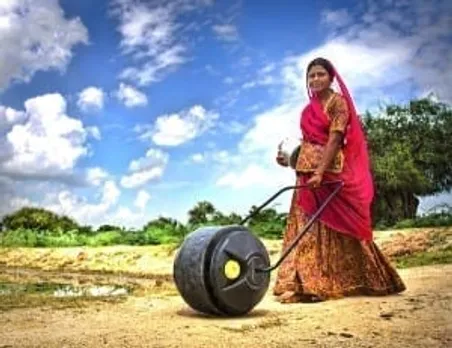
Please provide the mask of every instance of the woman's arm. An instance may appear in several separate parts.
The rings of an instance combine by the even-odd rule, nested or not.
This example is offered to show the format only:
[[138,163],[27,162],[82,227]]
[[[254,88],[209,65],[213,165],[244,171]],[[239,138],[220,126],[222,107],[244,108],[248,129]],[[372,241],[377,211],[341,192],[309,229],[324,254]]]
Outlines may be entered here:
[[333,160],[337,154],[342,144],[343,138],[343,134],[338,131],[334,131],[330,133],[328,141],[321,161],[318,167],[314,172],[313,176],[307,181],[307,184],[314,187],[318,187],[323,179],[323,175],[326,170],[330,165]]
[[323,155],[319,165],[314,172],[314,174],[307,183],[312,186],[318,187],[323,179],[323,175],[334,159],[335,158],[343,143],[343,139],[348,122],[348,107],[345,100],[341,97],[335,99],[334,104],[330,107],[331,122],[328,141],[325,147]]
[[330,165],[337,154],[341,146],[343,139],[343,134],[337,131],[334,131],[330,133],[327,145],[326,145],[324,153],[321,161],[318,167],[314,172],[323,175],[326,170]]

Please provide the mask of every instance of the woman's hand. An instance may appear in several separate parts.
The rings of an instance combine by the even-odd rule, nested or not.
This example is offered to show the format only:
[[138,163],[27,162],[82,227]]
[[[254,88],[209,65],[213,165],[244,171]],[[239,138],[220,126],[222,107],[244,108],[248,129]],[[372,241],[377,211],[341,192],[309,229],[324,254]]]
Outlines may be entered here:
[[306,184],[310,187],[312,188],[316,188],[321,186],[320,185],[323,179],[323,174],[320,172],[314,172],[313,176],[308,180]]
[[282,166],[284,167],[288,167],[289,165],[289,160],[287,156],[280,152],[278,152],[278,154],[276,158],[277,163]]
[[278,146],[278,150],[276,160],[276,162],[280,165],[284,167],[288,167],[289,165],[289,157],[282,149],[282,145],[283,147],[284,139]]

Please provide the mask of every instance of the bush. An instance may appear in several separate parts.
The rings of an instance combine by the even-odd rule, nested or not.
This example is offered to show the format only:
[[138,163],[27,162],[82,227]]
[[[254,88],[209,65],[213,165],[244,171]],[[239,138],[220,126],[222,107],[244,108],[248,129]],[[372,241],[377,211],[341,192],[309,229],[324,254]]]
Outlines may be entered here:
[[184,237],[181,235],[177,235],[174,230],[171,230],[167,228],[159,228],[153,227],[146,230],[142,232],[144,239],[144,243],[153,245],[178,243]]
[[12,231],[7,231],[0,236],[0,245],[4,247],[36,247],[38,243],[38,235],[35,231],[28,229],[20,229]]
[[9,215],[3,216],[2,223],[6,230],[30,229],[33,230],[54,230],[59,229],[65,231],[73,230],[78,228],[78,224],[67,216],[61,216],[42,208],[25,207]]
[[42,233],[38,233],[37,247],[73,247],[86,245],[87,239],[88,239],[85,235],[81,234],[76,230],[68,232],[64,233],[65,232],[60,232],[54,233],[56,232],[49,231]]
[[423,266],[439,264],[452,264],[452,248],[449,247],[442,250],[436,251],[431,251],[423,252],[411,255],[403,256],[395,260],[397,268],[401,268],[416,267]]
[[124,240],[122,232],[118,231],[110,231],[106,232],[101,232],[87,238],[86,239],[86,245],[95,247],[100,246],[107,246],[124,244]]
[[88,246],[94,247],[101,246],[124,245],[144,245],[179,244],[183,240],[184,234],[179,230],[174,230],[166,228],[158,228],[154,227],[141,231],[112,231],[93,233],[91,234],[81,233],[77,230],[73,230],[68,232],[56,231],[25,229],[10,230],[0,235],[0,246],[7,247],[65,247]]
[[394,226],[394,228],[399,229],[409,228],[432,227],[448,226],[452,226],[452,213],[436,213],[432,214],[415,218],[416,219],[408,219],[397,222]]
[[[64,230],[60,225],[53,229],[47,228],[27,228],[23,227],[5,229],[0,235],[0,246],[9,247],[67,247],[86,246],[137,245],[181,244],[185,235],[204,225],[226,225],[226,221],[232,224],[232,220],[222,220],[216,217],[224,223],[215,224],[211,221],[202,223],[183,225],[172,219],[160,218],[149,223],[141,230],[137,231],[132,230],[128,231],[111,225],[103,225],[96,232],[89,226],[78,226],[68,230],[69,223]],[[260,212],[258,216],[250,220],[248,225],[251,232],[260,238],[271,239],[281,239],[283,235],[287,216],[268,209]],[[400,221],[391,226],[388,222],[383,221],[375,227],[380,230],[428,227],[452,226],[452,212],[442,212],[419,217],[412,219]],[[25,220],[19,219],[23,215],[12,215],[17,218],[12,222],[26,224]],[[42,222],[40,217],[44,216],[42,211],[36,214],[37,220],[33,224]],[[6,219],[9,224],[11,220]]]
[[271,222],[257,223],[250,226],[250,231],[257,236],[262,238],[269,239],[281,239],[283,235],[285,226],[282,222],[278,221],[274,221],[276,222]]

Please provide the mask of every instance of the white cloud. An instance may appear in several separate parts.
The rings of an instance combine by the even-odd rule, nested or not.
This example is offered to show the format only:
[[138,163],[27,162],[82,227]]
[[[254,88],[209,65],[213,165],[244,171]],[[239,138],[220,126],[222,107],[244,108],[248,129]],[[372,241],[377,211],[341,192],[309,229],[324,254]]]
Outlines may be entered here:
[[205,69],[209,74],[213,76],[217,76],[221,75],[221,73],[211,65],[209,64],[208,63],[205,67]]
[[227,150],[223,150],[219,151],[216,151],[212,152],[211,156],[213,161],[220,163],[225,163],[223,164],[231,163],[234,159],[231,155]]
[[237,172],[230,172],[224,175],[217,180],[217,185],[221,187],[229,187],[235,189],[240,189],[252,187],[267,188],[273,188],[281,182],[281,174],[288,174],[280,170],[276,176],[268,177],[268,168],[264,166],[256,164],[248,164],[243,171]]
[[104,93],[102,89],[97,87],[92,86],[86,88],[81,92],[79,93],[79,97],[77,103],[78,107],[83,111],[87,111],[91,109],[97,110],[101,110],[104,105]]
[[352,20],[351,16],[350,15],[347,10],[348,9],[342,9],[338,10],[327,10],[323,11],[321,16],[322,18],[322,22],[332,27],[338,28],[339,27],[343,27],[350,24]]
[[148,104],[148,99],[146,95],[135,88],[129,85],[122,83],[120,83],[119,89],[116,93],[117,99],[123,102],[125,106],[130,107],[135,107],[144,106]]
[[153,3],[127,0],[116,0],[113,12],[119,19],[120,23],[118,29],[122,37],[120,44],[123,54],[132,56],[139,66],[133,66],[126,68],[119,77],[135,82],[140,85],[146,85],[158,81],[182,64],[188,60],[186,44],[183,39],[186,29],[178,21],[178,16],[189,11],[195,10],[199,7],[211,5],[209,1],[182,0],[163,3],[158,1]]
[[272,64],[267,64],[257,71],[256,77],[247,81],[240,86],[244,89],[248,89],[260,86],[268,86],[278,84],[282,82],[280,77],[275,74],[277,67],[275,63],[270,63]]
[[219,128],[227,133],[232,134],[238,134],[243,133],[246,129],[246,125],[243,123],[233,120],[229,121],[219,122]]
[[144,226],[150,219],[147,214],[143,214],[141,210],[137,212],[135,212],[126,206],[118,206],[115,210],[109,213],[105,217],[106,221],[114,225],[119,226],[123,226],[129,228],[140,228]]
[[137,194],[134,204],[135,206],[141,210],[144,210],[151,197],[149,193],[144,190],[140,190]]
[[201,163],[204,162],[205,158],[203,154],[199,153],[197,153],[192,156],[192,158],[193,162],[197,163]]
[[248,67],[249,66],[253,63],[253,59],[252,58],[248,56],[246,56],[242,57],[239,61],[239,64],[244,67]]
[[32,201],[24,196],[17,193],[15,187],[15,182],[11,178],[5,177],[0,175],[0,218],[3,216],[23,207],[32,205]]
[[[140,211],[136,212],[127,207],[119,205],[119,201],[121,196],[121,191],[113,180],[107,180],[97,186],[95,194],[92,199],[88,199],[86,195],[78,194],[72,189],[66,189],[60,190],[53,185],[48,186],[46,193],[42,199],[34,200],[27,197],[11,191],[2,189],[2,177],[0,177],[0,217],[26,206],[41,207],[59,214],[63,214],[72,218],[82,225],[91,225],[94,229],[105,223],[128,227],[142,227],[149,218],[147,214],[143,214],[143,210],[149,199],[147,194],[143,191],[137,195],[137,198],[134,203]],[[40,184],[36,191],[43,189]],[[4,183],[10,185],[12,182]]]
[[121,181],[121,185],[126,188],[136,188],[144,185],[153,179],[160,178],[163,174],[169,158],[169,155],[158,149],[149,149],[144,157],[132,161],[129,166],[129,174],[122,177]]
[[[438,7],[422,5],[420,0],[410,9],[416,14],[410,17],[420,19],[416,26],[410,26],[408,16],[395,10],[387,11],[377,7],[369,12],[367,25],[353,24],[336,33],[339,18],[343,18],[341,25],[346,25],[348,16],[344,11],[337,13],[324,13],[324,21],[335,24],[331,27],[335,34],[322,45],[303,54],[287,57],[283,62],[278,77],[270,67],[258,71],[258,76],[265,76],[265,72],[271,72],[275,79],[283,83],[281,100],[279,104],[255,116],[253,125],[244,135],[238,145],[236,157],[246,159],[232,164],[226,172],[221,172],[216,183],[221,186],[239,189],[258,184],[269,189],[285,184],[293,184],[292,170],[282,171],[275,161],[278,143],[287,136],[289,140],[288,151],[292,150],[302,136],[299,128],[300,114],[306,100],[305,69],[311,59],[321,56],[331,59],[356,99],[359,111],[364,111],[386,96],[385,89],[397,87],[409,89],[412,81],[416,82],[421,90],[435,90],[444,99],[452,99],[451,89],[444,86],[452,77],[448,77],[452,72],[451,59],[447,59],[452,53],[452,47],[446,48],[444,39],[440,39],[440,35],[451,35],[450,28],[445,25],[450,19],[445,10],[447,6],[445,1],[440,1]],[[403,18],[401,24],[403,32],[388,22]],[[423,69],[414,68],[416,65]]]
[[240,96],[243,95],[242,91],[238,88],[233,88],[235,89],[231,89],[227,92],[214,100],[214,104],[218,107],[220,107],[224,110],[226,110],[232,107],[236,104],[239,99]]
[[333,63],[352,94],[356,99],[358,110],[366,109],[377,102],[382,96],[382,89],[406,82],[410,78],[409,69],[406,65],[398,64],[402,60],[406,60],[413,53],[400,42],[388,42],[384,46],[373,42],[372,47],[365,42],[355,41],[347,41],[342,38],[336,38],[305,54],[286,58],[286,64],[281,71],[284,82],[284,101],[295,100],[304,101],[306,96],[305,71],[307,64],[313,59],[320,56],[330,59]]
[[[368,81],[368,76],[360,77],[358,73],[361,69],[359,65],[378,62],[371,71],[366,72],[379,78],[372,80],[374,90],[389,84],[402,83],[408,86],[412,80],[421,90],[436,90],[442,100],[452,101],[452,93],[447,81],[452,78],[452,49],[448,42],[452,39],[451,24],[451,16],[452,6],[449,0],[439,0],[434,3],[427,3],[421,0],[415,0],[407,4],[396,2],[389,6],[375,2],[369,2],[370,6],[361,17],[365,18],[365,23],[354,24],[339,32],[334,34],[334,41],[358,47],[365,47],[368,54],[361,58],[354,53],[344,57],[337,58],[332,53],[331,58],[339,64],[342,62],[350,68],[347,74],[355,80]],[[353,69],[345,58],[352,59],[356,64]],[[387,57],[382,60],[378,57],[383,53]],[[434,76],[442,76],[441,80]]]
[[25,102],[25,112],[8,111],[10,115],[17,115],[14,117],[10,117],[8,122],[11,122],[5,135],[0,133],[0,143],[2,143],[5,156],[0,156],[0,173],[5,173],[11,176],[26,176],[32,178],[56,178],[62,175],[70,175],[78,160],[89,153],[86,143],[88,133],[81,121],[66,115],[66,100],[59,94],[48,94],[30,99]]
[[177,113],[166,115],[162,115],[158,117],[152,130],[148,131],[141,136],[143,138],[151,138],[156,145],[165,146],[177,146],[189,141],[201,135],[209,129],[214,126],[215,122],[219,117],[218,113],[211,111],[207,111],[203,106],[195,105],[189,109],[183,110]]
[[47,192],[38,200],[31,199],[17,193],[10,192],[1,198],[6,198],[0,202],[0,216],[10,213],[26,206],[39,207],[49,210],[58,214],[63,214],[72,218],[81,224],[91,225],[95,227],[105,223],[112,211],[118,204],[121,192],[114,181],[109,180],[99,186],[95,201],[90,202],[85,196],[77,195],[74,191],[66,189],[60,190],[56,186],[52,185],[47,187]]
[[86,174],[86,179],[88,183],[95,186],[99,186],[103,181],[109,177],[109,176],[108,172],[103,169],[99,167],[95,167],[87,169]]
[[36,72],[40,71],[57,70],[63,72],[73,56],[72,49],[78,44],[88,44],[88,34],[87,30],[78,17],[70,19],[66,18],[64,13],[57,0],[15,0],[3,1],[0,7],[0,91],[14,81],[19,81],[29,82]]
[[102,193],[102,201],[101,199],[102,204],[108,205],[112,205],[116,204],[121,193],[120,189],[119,189],[114,181],[108,181],[104,183],[104,189]]
[[301,105],[297,103],[292,104],[288,103],[276,107],[260,114],[255,117],[253,126],[245,133],[238,145],[238,149],[242,155],[246,156],[254,154],[263,154],[265,158],[273,160],[276,153],[278,144],[286,138],[293,144],[298,143],[300,136],[299,121]]
[[[299,133],[299,115],[305,99],[304,69],[309,60],[317,56],[325,56],[333,61],[351,89],[361,111],[378,100],[387,97],[385,88],[393,87],[410,89],[414,80],[421,91],[435,91],[440,98],[452,100],[449,84],[451,70],[450,21],[446,16],[450,9],[445,1],[439,1],[435,8],[416,0],[408,7],[409,15],[398,10],[397,5],[391,10],[376,6],[361,16],[366,25],[348,22],[349,14],[344,12],[324,12],[324,23],[331,26],[331,37],[320,46],[304,54],[294,55],[279,63],[268,65],[257,72],[256,78],[251,81],[254,86],[282,83],[284,92],[279,103],[255,116],[249,129],[239,123],[219,126],[236,134],[245,132],[236,150],[220,150],[194,154],[191,159],[199,162],[220,164],[221,170],[211,170],[218,174],[217,185],[246,192],[245,188],[262,188],[262,195],[294,181],[293,171],[280,168],[274,160],[278,143],[288,135],[295,143]],[[13,188],[20,188],[20,181],[14,183],[11,178],[17,179],[19,175],[35,178],[51,179],[72,172],[79,160],[90,152],[85,142],[89,135],[100,140],[100,131],[95,127],[84,128],[81,122],[67,115],[65,100],[59,95],[49,95],[29,100],[23,112],[0,105],[0,214],[6,209],[37,203],[20,192],[14,192]],[[132,11],[122,14],[122,48],[124,53],[133,57],[133,65],[123,71],[122,76],[143,85],[156,81],[185,62],[189,53],[179,30],[175,7],[152,7],[145,5],[132,5],[132,1],[126,0],[128,8],[143,6],[145,11]],[[116,221],[120,224],[137,224],[147,218],[142,212],[149,202],[150,195],[142,189],[132,202],[139,211],[118,205],[121,192],[105,170],[97,167],[87,170],[85,179],[98,190],[98,198],[93,202],[68,190],[56,191],[39,203],[73,215],[82,223]],[[152,139],[156,145],[177,146],[201,135],[216,123],[218,115],[199,106],[162,116],[152,125],[148,125],[138,130],[142,138]],[[168,155],[151,149],[144,157],[131,162],[128,171],[119,183],[126,188],[136,188],[162,176],[168,161]],[[52,62],[19,59],[18,66],[30,63],[31,68],[15,71],[5,64],[9,48],[0,54],[0,86],[9,84],[12,79],[28,79],[38,70],[59,69],[68,63],[74,42],[66,45],[66,58]],[[10,24],[3,1],[0,5],[0,42],[13,41],[10,34],[2,36]],[[146,105],[147,99],[130,97],[129,104]],[[156,19],[155,8],[167,9],[168,14]],[[59,43],[42,41],[57,53]],[[243,65],[251,63],[249,58],[242,61]],[[54,156],[56,149],[62,158]],[[16,32],[20,26],[12,26]],[[31,22],[24,27],[32,28]],[[45,3],[37,0],[38,5]]]
[[95,126],[91,126],[86,128],[87,133],[93,137],[93,138],[97,140],[101,140],[101,134],[99,128]]
[[272,72],[275,71],[276,67],[276,64],[274,63],[269,63],[264,66],[264,67],[260,69],[260,72],[263,74],[267,74]]
[[80,197],[73,192],[68,190],[61,191],[55,195],[54,202],[35,204],[44,208],[50,210],[59,214],[63,214],[71,217],[81,224],[88,224],[94,226],[98,226],[106,221],[106,216],[108,212],[118,204],[119,199],[121,192],[114,181],[108,180],[99,188],[98,196],[99,198],[98,202],[90,202],[84,197]]
[[224,83],[229,85],[234,83],[234,78],[233,78],[229,76],[225,78],[224,79],[223,81]]
[[212,27],[213,30],[217,37],[222,40],[227,42],[236,41],[238,40],[238,31],[235,25],[229,24],[217,24]]
[[275,78],[271,76],[267,75],[258,79],[250,81],[247,82],[242,85],[242,88],[245,89],[253,88],[259,86],[266,86],[271,85],[276,83]]
[[158,75],[165,71],[169,71],[182,64],[187,60],[183,56],[185,49],[182,45],[177,45],[162,52],[156,57],[154,61],[145,63],[140,68],[130,67],[126,69],[120,74],[120,78],[126,80],[135,81],[138,85],[143,86],[159,81],[162,78]]
[[0,105],[0,134],[1,134],[5,132],[9,132],[14,125],[17,124],[23,123],[27,119],[27,115],[26,113],[22,111],[18,111],[11,108]]
[[154,167],[147,170],[136,172],[134,172],[129,175],[124,176],[121,180],[121,185],[126,188],[134,188],[142,186],[146,184],[150,181],[154,179],[159,178],[163,175],[164,168],[160,167]]
[[[256,116],[252,126],[244,135],[238,144],[236,152],[230,152],[217,158],[229,159],[222,170],[216,171],[217,175],[216,185],[220,188],[230,188],[234,190],[243,190],[255,188],[260,188],[259,195],[271,195],[278,189],[294,183],[294,173],[291,169],[279,167],[275,160],[279,143],[285,141],[284,150],[290,152],[299,144],[300,138],[298,125],[301,105],[291,100],[284,104],[279,105]],[[280,201],[280,209],[287,210],[290,202],[287,199]],[[246,209],[253,203],[250,201]]]
[[232,153],[227,150],[208,150],[201,153],[196,153],[191,156],[190,161],[198,164],[202,163],[206,163],[210,165],[213,164],[217,164],[225,168],[229,169],[230,165],[235,164],[241,163],[241,159],[237,155]]

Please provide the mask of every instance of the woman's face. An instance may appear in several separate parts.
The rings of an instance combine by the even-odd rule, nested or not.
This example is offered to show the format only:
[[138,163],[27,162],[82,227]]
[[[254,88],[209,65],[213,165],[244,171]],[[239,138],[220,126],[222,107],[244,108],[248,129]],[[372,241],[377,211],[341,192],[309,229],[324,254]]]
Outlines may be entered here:
[[320,92],[330,87],[331,83],[331,79],[330,76],[325,68],[319,65],[315,65],[310,68],[307,76],[308,82],[308,86],[312,92]]

